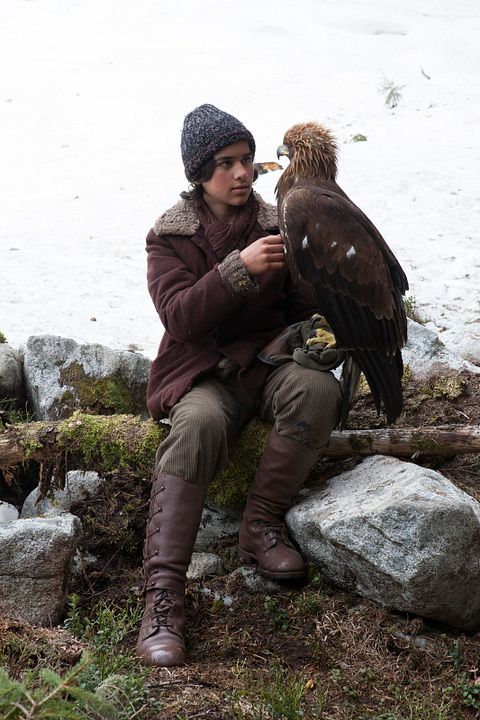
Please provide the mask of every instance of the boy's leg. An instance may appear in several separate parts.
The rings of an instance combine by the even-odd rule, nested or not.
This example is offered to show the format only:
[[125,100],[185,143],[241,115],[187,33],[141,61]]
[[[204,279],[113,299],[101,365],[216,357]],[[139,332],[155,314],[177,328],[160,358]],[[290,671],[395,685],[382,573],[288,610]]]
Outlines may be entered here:
[[144,552],[145,598],[146,607],[137,645],[137,653],[145,663],[161,666],[179,665],[185,662],[186,652],[183,638],[185,579],[200,521],[208,484],[211,479],[228,461],[228,439],[239,432],[247,415],[226,385],[214,380],[207,380],[194,387],[169,413],[172,425],[169,435],[159,446],[152,489]]
[[341,404],[341,393],[339,384],[332,373],[306,369],[292,362],[279,367],[268,378],[261,397],[260,416],[274,425],[269,437],[247,500],[239,536],[239,551],[242,558],[258,563],[259,572],[268,577],[278,579],[302,578],[306,572],[303,560],[289,539],[284,521],[284,516],[327,442],[333,429],[337,423]]

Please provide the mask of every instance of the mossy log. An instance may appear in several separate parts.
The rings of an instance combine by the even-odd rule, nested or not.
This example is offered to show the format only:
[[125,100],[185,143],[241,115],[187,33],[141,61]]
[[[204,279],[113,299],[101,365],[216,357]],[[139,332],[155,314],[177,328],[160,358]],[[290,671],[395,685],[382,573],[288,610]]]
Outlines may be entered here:
[[[0,467],[8,481],[15,466],[33,460],[50,469],[48,476],[54,475],[58,483],[62,484],[66,467],[92,469],[102,473],[128,470],[150,477],[157,446],[168,433],[168,426],[130,415],[99,416],[76,412],[67,420],[33,422],[14,425],[0,433]],[[335,458],[380,454],[412,458],[421,455],[453,455],[480,451],[480,426],[451,426],[416,429],[404,428],[349,430],[333,433],[327,447],[322,450],[322,455]],[[208,488],[210,497],[221,504],[238,505],[244,499],[263,451],[270,426],[258,420],[253,420],[244,429],[231,451],[228,464]],[[40,489],[47,490],[48,479],[43,482],[41,472]]]
[[[30,460],[45,462],[53,460],[58,453],[66,452],[80,456],[85,464],[99,465],[101,469],[110,471],[124,467],[143,471],[151,466],[158,445],[168,432],[168,426],[129,415],[98,416],[77,412],[67,420],[31,422],[12,426],[0,434],[0,467],[12,466]],[[371,429],[363,430],[347,430],[332,433],[328,446],[321,451],[324,456],[340,458],[355,455],[383,454],[404,457],[423,455],[451,455],[480,452],[480,426],[449,426],[445,427]],[[244,446],[244,453],[261,454],[269,428],[267,424],[254,420],[245,428],[236,446]]]

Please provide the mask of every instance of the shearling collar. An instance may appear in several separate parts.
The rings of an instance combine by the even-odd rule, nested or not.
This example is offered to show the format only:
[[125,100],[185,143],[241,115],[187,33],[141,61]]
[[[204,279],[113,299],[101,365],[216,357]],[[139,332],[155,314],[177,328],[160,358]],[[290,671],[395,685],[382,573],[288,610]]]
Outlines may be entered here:
[[[156,235],[176,235],[193,236],[199,228],[200,223],[197,217],[193,206],[191,202],[181,199],[172,207],[164,212],[156,221],[153,228]],[[277,209],[275,206],[265,202],[258,193],[254,192],[255,197],[259,204],[259,210],[257,220],[262,229],[265,229],[278,226],[278,218]]]

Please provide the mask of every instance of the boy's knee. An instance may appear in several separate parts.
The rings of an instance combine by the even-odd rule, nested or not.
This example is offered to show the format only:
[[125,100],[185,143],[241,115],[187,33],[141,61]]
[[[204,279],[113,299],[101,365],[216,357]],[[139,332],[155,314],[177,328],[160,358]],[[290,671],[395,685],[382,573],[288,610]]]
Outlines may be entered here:
[[226,434],[226,426],[225,421],[222,415],[215,406],[206,403],[205,405],[196,405],[190,408],[188,412],[181,417],[179,425],[190,437],[197,436],[204,442],[208,442],[209,437],[214,441],[220,441]]
[[292,403],[297,411],[312,409],[324,408],[326,410],[330,408],[335,410],[341,398],[341,392],[339,383],[330,371],[321,371],[299,368],[299,372],[291,380],[293,383],[291,395]]
[[340,414],[342,396],[339,383],[332,373],[303,369],[303,374],[298,379],[296,391],[291,393],[290,400],[284,407],[278,418],[279,424],[285,435],[294,441],[313,447],[320,448],[326,444],[331,432],[338,422]]

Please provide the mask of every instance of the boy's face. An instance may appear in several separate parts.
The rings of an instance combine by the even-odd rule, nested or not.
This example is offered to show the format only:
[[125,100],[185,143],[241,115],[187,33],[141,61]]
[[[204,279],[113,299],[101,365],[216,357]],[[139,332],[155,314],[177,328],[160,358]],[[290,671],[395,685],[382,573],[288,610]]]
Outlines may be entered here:
[[254,170],[253,157],[247,141],[240,141],[224,147],[214,155],[215,169],[211,179],[203,183],[204,199],[217,216],[222,215],[231,208],[244,205],[247,201],[251,191],[253,180]]

